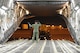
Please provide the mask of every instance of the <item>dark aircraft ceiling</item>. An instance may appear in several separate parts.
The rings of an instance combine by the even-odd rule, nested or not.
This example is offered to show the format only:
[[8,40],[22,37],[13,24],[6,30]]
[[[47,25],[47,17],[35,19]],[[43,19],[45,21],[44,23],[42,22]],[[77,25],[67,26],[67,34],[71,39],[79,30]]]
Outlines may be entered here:
[[32,12],[30,13],[36,17],[28,19],[23,20],[22,24],[23,23],[27,23],[28,22],[33,23],[35,19],[36,20],[37,19],[38,20],[43,24],[48,24],[53,25],[51,24],[56,25],[61,25],[66,28],[66,24],[64,20],[63,21],[62,17],[56,16],[58,17],[54,16],[58,14],[57,13],[56,11],[63,8],[63,5],[68,1],[66,0],[54,0],[56,1],[52,0],[24,0],[26,1],[22,0],[18,0],[18,2],[22,4],[28,11],[29,9],[29,12]]
[[52,0],[43,0],[45,1],[41,0],[18,0],[19,3],[23,4],[24,7],[28,10],[29,10],[29,11],[32,15],[39,16],[54,16],[55,15],[57,10],[62,9],[64,4],[68,1],[66,0],[54,0],[56,1]]

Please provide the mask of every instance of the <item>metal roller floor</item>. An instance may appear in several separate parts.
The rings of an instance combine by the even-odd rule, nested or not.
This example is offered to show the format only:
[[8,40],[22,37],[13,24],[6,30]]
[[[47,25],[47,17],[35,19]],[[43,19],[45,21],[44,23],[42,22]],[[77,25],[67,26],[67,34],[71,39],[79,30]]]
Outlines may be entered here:
[[80,46],[70,41],[66,40],[39,40],[38,42],[34,41],[36,42],[32,42],[32,40],[23,39],[21,40],[17,40],[13,41],[3,44],[0,45],[0,52],[3,53],[80,53]]

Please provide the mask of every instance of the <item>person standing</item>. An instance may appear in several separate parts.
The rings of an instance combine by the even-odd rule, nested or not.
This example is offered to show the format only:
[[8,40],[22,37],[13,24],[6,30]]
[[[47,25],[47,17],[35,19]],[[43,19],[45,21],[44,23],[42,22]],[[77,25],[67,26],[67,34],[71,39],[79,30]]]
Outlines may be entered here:
[[39,28],[41,25],[41,23],[37,20],[35,20],[35,23],[31,25],[28,21],[29,26],[33,28],[33,33],[32,40],[34,43],[35,37],[37,42],[38,42],[39,36]]

